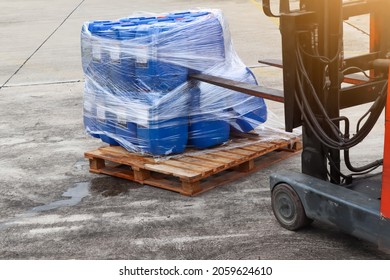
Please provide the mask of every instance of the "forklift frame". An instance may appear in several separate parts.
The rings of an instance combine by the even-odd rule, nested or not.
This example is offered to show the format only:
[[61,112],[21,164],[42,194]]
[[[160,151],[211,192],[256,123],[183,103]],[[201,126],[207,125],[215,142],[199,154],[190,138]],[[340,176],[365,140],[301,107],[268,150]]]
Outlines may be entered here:
[[[283,91],[246,84],[208,75],[194,74],[190,78],[248,94],[284,103],[285,113],[285,129],[290,132],[295,128],[302,126],[303,149],[301,164],[303,173],[285,172],[272,175],[270,179],[272,208],[276,218],[283,227],[292,230],[297,230],[316,220],[333,225],[350,234],[378,245],[382,249],[390,251],[390,93],[388,88],[390,56],[390,0],[360,0],[345,2],[341,0],[300,0],[298,9],[290,10],[290,0],[279,0],[279,14],[272,13],[270,0],[263,0],[263,11],[267,16],[279,18],[282,41],[282,64],[269,60],[259,61],[283,69]],[[349,161],[349,149],[363,140],[377,120],[386,103],[385,142],[383,159],[370,164],[373,169],[383,164],[382,174],[356,179],[351,175],[345,176],[340,170],[340,151],[344,150],[344,159],[347,167],[353,171],[368,170],[371,166],[353,167]],[[368,53],[354,57],[343,58],[343,21],[351,17],[370,14],[370,45]],[[349,119],[340,115],[340,109],[373,102],[364,134],[349,136]],[[370,72],[367,78],[355,77],[356,72]],[[344,122],[345,133],[341,132],[340,122]],[[352,86],[342,87],[341,83],[348,83]]]
[[[390,94],[385,95],[388,81],[390,33],[386,27],[390,26],[389,16],[390,6],[387,0],[376,0],[356,1],[344,3],[340,0],[301,0],[299,10],[290,11],[288,0],[280,0],[280,29],[282,37],[285,117],[286,130],[290,131],[301,125],[303,130],[302,174],[286,172],[272,175],[270,182],[272,194],[272,208],[277,219],[282,226],[291,230],[296,230],[316,220],[333,225],[346,232],[357,237],[374,243],[384,250],[390,250],[390,110],[386,110],[385,143],[382,175],[353,180],[348,176],[342,185],[340,166],[340,151],[344,150],[345,157],[349,157],[349,146],[343,145],[331,147],[331,140],[348,142],[349,132],[345,132],[342,139],[332,136],[331,125],[325,122],[324,111],[338,129],[341,121],[345,121],[345,117],[340,118],[340,109],[375,101],[378,117],[386,102],[390,106]],[[370,49],[367,54],[345,59],[342,52],[343,40],[343,21],[351,17],[370,13]],[[322,129],[331,139],[326,142],[311,123],[303,106],[310,106]],[[370,70],[370,79],[347,79],[344,75]],[[303,62],[305,74],[296,70],[303,66],[297,54],[301,47],[306,55]],[[263,0],[264,14],[276,16],[270,11],[269,0]],[[307,75],[308,82],[301,86],[298,75]],[[314,44],[320,55],[316,56],[308,54]],[[342,82],[351,82],[353,86],[341,88]],[[318,96],[310,96],[309,91],[314,91]],[[328,63],[324,68],[324,60]],[[301,98],[297,97],[300,90]]]

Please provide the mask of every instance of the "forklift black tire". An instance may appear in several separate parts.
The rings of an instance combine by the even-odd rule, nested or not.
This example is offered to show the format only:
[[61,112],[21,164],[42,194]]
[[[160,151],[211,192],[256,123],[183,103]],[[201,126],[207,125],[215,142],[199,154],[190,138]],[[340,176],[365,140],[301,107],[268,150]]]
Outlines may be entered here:
[[280,183],[273,188],[272,193],[272,197],[271,201],[272,205],[272,209],[276,218],[281,226],[289,230],[294,231],[306,226],[313,221],[307,217],[303,206],[301,201],[298,195],[290,185],[284,183]]

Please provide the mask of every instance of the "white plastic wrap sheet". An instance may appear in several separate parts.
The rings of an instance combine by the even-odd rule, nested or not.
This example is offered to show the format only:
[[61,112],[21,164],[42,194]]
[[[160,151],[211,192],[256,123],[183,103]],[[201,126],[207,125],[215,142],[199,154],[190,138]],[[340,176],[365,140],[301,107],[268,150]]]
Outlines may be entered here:
[[253,84],[257,83],[253,74],[242,62],[233,48],[229,31],[221,11],[205,9],[161,14],[138,13],[117,20],[85,22],[82,28],[81,37],[82,65],[85,75],[84,102],[84,126],[88,133],[111,145],[121,145],[129,151],[157,156],[182,153],[187,147],[202,149],[216,146],[228,142],[231,131],[249,132],[267,120],[267,109],[263,99],[228,90],[205,83],[190,81],[187,76],[193,73],[205,73]]

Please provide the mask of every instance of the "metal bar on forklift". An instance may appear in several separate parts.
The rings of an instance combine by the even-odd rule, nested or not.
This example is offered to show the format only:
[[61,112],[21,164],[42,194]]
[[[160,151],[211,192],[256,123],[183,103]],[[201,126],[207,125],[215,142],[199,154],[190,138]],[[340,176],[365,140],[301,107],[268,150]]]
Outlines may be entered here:
[[371,102],[375,101],[382,90],[386,82],[385,80],[380,80],[382,81],[377,81],[365,83],[345,88],[340,90],[340,108],[342,109],[351,107]]
[[251,84],[236,81],[205,74],[193,74],[189,76],[192,79],[208,83],[228,89],[236,91],[250,95],[267,99],[274,101],[284,103],[284,95],[282,90],[273,89]]
[[377,59],[382,55],[381,52],[373,52],[371,53],[370,53],[345,59],[343,67],[346,69],[350,68],[350,70],[342,71],[345,75],[353,73],[361,72],[362,69],[364,71],[372,69],[372,62],[376,59]]
[[377,0],[367,0],[363,1],[356,1],[348,3],[343,4],[343,17],[344,19],[348,19],[350,17],[362,15],[366,14],[371,11],[371,10],[374,6],[374,4],[381,2]]
[[281,60],[273,59],[261,59],[257,61],[260,62],[258,63],[264,64],[278,68],[283,68],[283,64]]

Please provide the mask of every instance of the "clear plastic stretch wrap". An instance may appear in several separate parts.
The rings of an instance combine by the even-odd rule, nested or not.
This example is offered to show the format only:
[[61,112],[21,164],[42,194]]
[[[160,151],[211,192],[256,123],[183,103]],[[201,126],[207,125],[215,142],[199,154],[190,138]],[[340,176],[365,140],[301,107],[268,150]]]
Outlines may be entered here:
[[267,110],[263,99],[228,90],[205,83],[190,81],[188,75],[194,73],[203,73],[249,83],[256,84],[256,79],[252,73],[239,58],[233,48],[229,31],[221,12],[217,10],[195,10],[191,11],[161,14],[138,14],[112,21],[98,21],[86,22],[83,26],[81,35],[82,63],[85,76],[84,103],[84,126],[88,133],[111,145],[120,145],[133,152],[157,155],[181,154],[187,146],[202,149],[219,145],[228,141],[231,130],[248,132],[267,120]]

